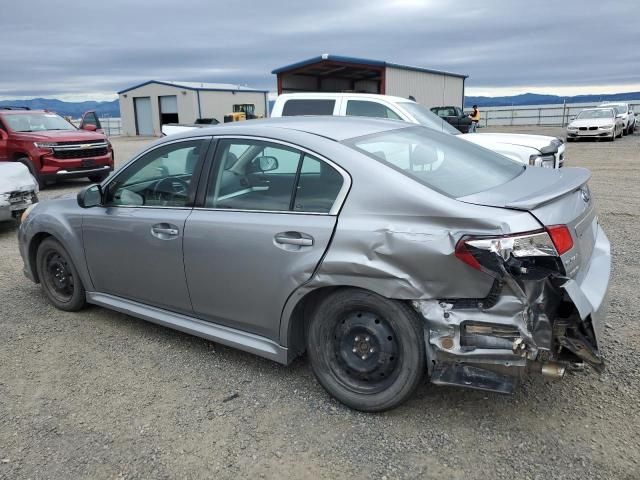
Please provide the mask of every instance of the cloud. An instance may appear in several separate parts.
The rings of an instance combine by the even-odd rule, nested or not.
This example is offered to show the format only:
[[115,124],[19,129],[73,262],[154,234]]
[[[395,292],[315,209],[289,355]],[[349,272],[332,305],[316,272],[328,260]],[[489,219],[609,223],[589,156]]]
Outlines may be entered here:
[[443,2],[428,0],[276,1],[155,0],[151,2],[112,0],[106,2],[66,1],[64,5],[48,0],[23,0],[7,3],[0,18],[0,96],[61,96],[112,95],[118,90],[151,79],[237,83],[259,88],[276,89],[272,69],[323,53],[371,58],[468,74],[467,86],[472,90],[581,88],[609,86],[613,91],[638,82],[640,75],[640,53],[635,25],[627,21],[637,16],[637,0],[610,1],[605,8],[589,9],[586,1],[568,0],[562,2],[497,0]]

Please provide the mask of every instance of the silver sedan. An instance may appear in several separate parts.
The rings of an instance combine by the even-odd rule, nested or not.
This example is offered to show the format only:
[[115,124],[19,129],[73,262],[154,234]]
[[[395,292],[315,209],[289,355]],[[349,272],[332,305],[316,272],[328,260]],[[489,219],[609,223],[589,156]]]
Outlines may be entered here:
[[624,132],[624,123],[617,109],[613,107],[602,107],[582,110],[567,126],[567,141],[571,141],[583,138],[606,138],[613,142],[618,137],[622,137]]
[[377,411],[393,408],[407,399],[427,375],[432,383],[510,393],[528,371],[560,379],[568,365],[587,363],[600,372],[604,367],[600,346],[610,271],[610,245],[600,226],[587,184],[591,173],[574,167],[556,170],[527,167],[468,142],[423,127],[379,119],[294,117],[217,126],[165,138],[146,149],[99,185],[89,186],[75,197],[42,202],[26,212],[18,235],[27,277],[40,284],[53,306],[75,312],[91,303],[225,344],[286,364],[306,351],[318,381],[337,399],[355,409]]

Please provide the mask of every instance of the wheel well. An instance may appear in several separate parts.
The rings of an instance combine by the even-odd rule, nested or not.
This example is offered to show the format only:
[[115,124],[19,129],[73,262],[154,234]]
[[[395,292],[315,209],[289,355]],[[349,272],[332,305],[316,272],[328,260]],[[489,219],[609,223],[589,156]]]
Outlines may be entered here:
[[310,320],[319,304],[328,296],[340,290],[359,288],[347,285],[341,286],[323,287],[312,291],[308,293],[301,299],[298,302],[294,308],[290,318],[287,347],[293,354],[291,358],[303,354],[306,350],[306,337]]
[[29,155],[27,153],[19,152],[15,152],[12,157],[13,162],[14,161],[17,161],[21,159],[26,157],[26,158],[30,159]]
[[28,248],[29,264],[34,279],[38,284],[40,281],[38,274],[36,264],[36,258],[38,249],[41,243],[47,238],[53,236],[49,234],[44,232],[42,232],[35,235],[31,241]]

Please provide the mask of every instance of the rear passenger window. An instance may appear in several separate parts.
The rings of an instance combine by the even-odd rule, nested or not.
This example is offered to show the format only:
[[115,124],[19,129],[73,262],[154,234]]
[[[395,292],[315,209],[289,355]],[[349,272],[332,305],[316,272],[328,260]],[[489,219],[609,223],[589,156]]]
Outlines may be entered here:
[[346,116],[357,116],[368,117],[385,118],[397,120],[400,120],[400,117],[390,109],[384,105],[376,102],[356,100],[348,100],[347,105]]
[[327,99],[293,99],[287,101],[283,107],[282,116],[292,116],[315,115],[333,115],[335,103],[335,100]]
[[305,155],[301,169],[294,204],[294,211],[320,213],[329,213],[342,187],[343,182],[343,178],[341,174],[328,164],[309,155]]
[[221,139],[218,144],[215,163],[216,171],[208,190],[205,206],[208,208],[276,212],[285,212],[290,211],[316,213],[329,213],[343,185],[343,177],[338,171],[325,162],[294,148],[279,144],[257,140],[237,139]]

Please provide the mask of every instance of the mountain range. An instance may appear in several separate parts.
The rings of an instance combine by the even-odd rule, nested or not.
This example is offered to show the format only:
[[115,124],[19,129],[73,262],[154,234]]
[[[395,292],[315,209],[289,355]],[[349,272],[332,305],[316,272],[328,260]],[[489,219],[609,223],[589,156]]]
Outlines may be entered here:
[[520,106],[553,104],[572,103],[591,103],[607,101],[623,101],[640,100],[640,92],[630,92],[626,93],[609,94],[593,95],[582,95],[565,97],[561,96],[540,94],[527,93],[513,96],[495,97],[475,96],[465,96],[464,107],[469,108],[474,104],[480,107],[503,106]]
[[28,100],[0,100],[0,107],[5,106],[14,106],[27,107],[31,109],[40,109],[52,111],[64,116],[69,116],[73,118],[77,118],[81,117],[83,113],[89,110],[95,110],[99,117],[120,117],[119,100],[98,102],[94,101],[74,102],[67,102],[55,99],[35,98]]
[[[583,95],[566,97],[528,93],[512,96],[495,97],[475,96],[465,96],[465,108],[469,108],[474,104],[480,107],[538,105],[570,103],[590,103],[604,101],[621,101],[640,100],[640,92],[597,95]],[[24,106],[33,109],[43,109],[74,118],[79,118],[86,110],[95,110],[100,117],[120,117],[118,100],[98,102],[94,101],[76,102],[67,102],[55,99],[35,98],[28,100],[0,100],[0,106]],[[273,100],[269,105],[272,106]]]

